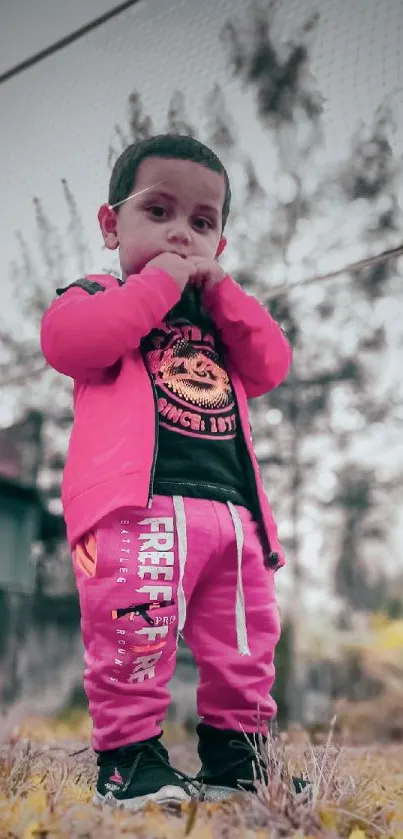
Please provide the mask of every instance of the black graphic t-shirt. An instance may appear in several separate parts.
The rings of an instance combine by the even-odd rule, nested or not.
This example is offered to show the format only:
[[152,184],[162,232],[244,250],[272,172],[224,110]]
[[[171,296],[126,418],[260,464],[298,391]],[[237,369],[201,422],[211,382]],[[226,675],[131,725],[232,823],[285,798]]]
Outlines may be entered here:
[[157,395],[159,426],[158,450],[154,480],[154,494],[177,495],[232,502],[252,509],[251,499],[253,494],[246,466],[248,457],[239,419],[235,396],[228,374],[223,363],[217,335],[212,321],[202,309],[199,292],[192,287],[188,287],[161,327],[152,331],[142,342],[142,349],[149,371],[153,378]]

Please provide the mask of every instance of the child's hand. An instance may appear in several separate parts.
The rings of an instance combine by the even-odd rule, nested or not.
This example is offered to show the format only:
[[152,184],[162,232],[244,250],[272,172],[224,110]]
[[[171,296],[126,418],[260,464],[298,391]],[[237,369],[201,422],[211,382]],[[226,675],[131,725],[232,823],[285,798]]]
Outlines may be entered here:
[[195,285],[203,290],[208,290],[223,280],[226,275],[226,273],[216,260],[212,260],[204,257],[191,257],[190,260],[193,266],[190,274],[190,281]]
[[153,267],[162,269],[172,276],[181,291],[185,288],[190,277],[193,267],[192,263],[176,254],[168,252],[164,252],[148,262],[146,267]]

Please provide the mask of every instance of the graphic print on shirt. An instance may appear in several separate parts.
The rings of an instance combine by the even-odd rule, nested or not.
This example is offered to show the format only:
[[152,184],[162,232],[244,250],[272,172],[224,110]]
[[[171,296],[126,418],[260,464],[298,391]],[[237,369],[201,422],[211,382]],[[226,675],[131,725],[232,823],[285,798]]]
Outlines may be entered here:
[[148,368],[154,379],[158,398],[159,421],[161,426],[186,436],[224,440],[230,440],[236,438],[237,418],[234,394],[229,377],[217,353],[213,335],[197,326],[185,323],[164,325],[150,334],[145,348]]

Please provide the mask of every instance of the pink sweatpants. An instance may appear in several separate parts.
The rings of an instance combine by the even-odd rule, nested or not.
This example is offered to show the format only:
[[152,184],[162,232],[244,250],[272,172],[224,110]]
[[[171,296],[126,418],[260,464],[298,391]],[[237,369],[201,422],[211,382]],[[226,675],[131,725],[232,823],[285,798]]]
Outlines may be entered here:
[[265,568],[257,526],[247,509],[206,500],[156,496],[150,509],[132,507],[118,510],[108,516],[75,547],[73,559],[80,599],[85,660],[84,683],[93,724],[93,746],[95,750],[107,750],[146,739],[159,734],[170,699],[167,687],[175,668],[178,632],[182,634],[193,654],[199,669],[197,712],[205,723],[218,728],[265,732],[267,721],[275,715],[276,705],[270,694],[274,678],[274,651],[280,635],[279,615],[275,599],[273,570]]

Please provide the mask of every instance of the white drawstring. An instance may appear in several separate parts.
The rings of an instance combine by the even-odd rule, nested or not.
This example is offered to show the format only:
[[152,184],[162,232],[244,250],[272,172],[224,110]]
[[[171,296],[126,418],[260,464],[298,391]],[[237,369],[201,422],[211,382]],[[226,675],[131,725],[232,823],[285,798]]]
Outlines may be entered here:
[[186,601],[183,586],[183,580],[187,556],[187,532],[185,508],[182,496],[173,496],[173,504],[175,515],[175,520],[178,543],[179,577],[178,588],[178,633],[182,632],[186,619]]
[[231,502],[227,502],[228,508],[230,512],[234,527],[237,552],[237,584],[235,613],[236,619],[236,628],[238,648],[239,654],[245,656],[251,655],[248,642],[244,593],[243,589],[242,570],[242,565],[244,538],[242,523],[236,508]]
[[[237,554],[237,582],[235,612],[237,642],[239,654],[245,656],[251,655],[248,642],[244,593],[242,575],[242,566],[244,539],[242,523],[236,508],[232,503],[228,502],[228,507],[234,526]],[[178,544],[179,577],[178,586],[178,634],[182,632],[185,624],[187,606],[183,586],[183,580],[187,557],[187,531],[186,516],[183,498],[179,496],[173,496],[173,503]]]

